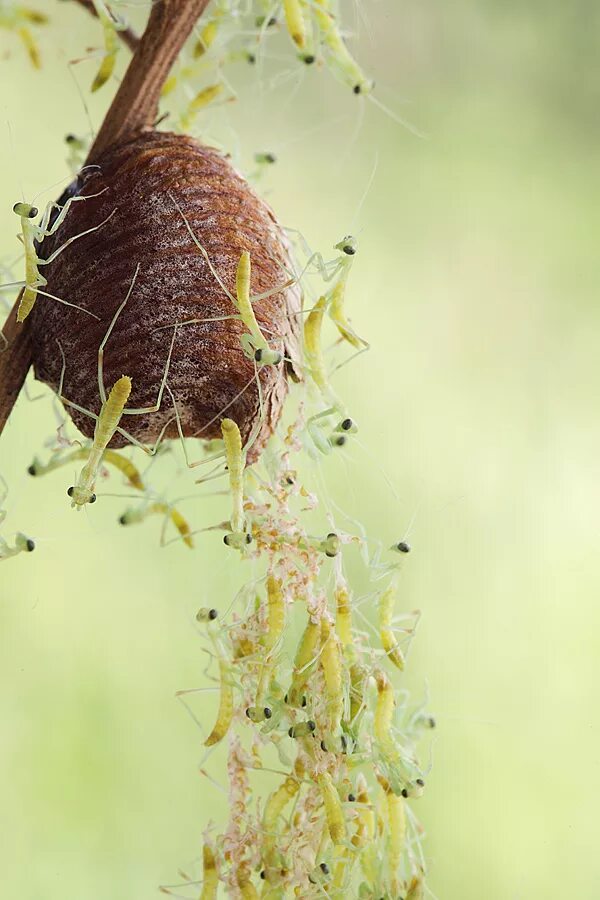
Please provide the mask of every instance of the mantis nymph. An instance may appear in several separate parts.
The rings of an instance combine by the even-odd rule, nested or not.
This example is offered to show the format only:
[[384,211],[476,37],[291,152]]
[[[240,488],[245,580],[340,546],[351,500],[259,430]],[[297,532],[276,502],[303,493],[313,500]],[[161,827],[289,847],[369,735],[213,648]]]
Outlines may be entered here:
[[194,545],[190,526],[188,522],[184,517],[172,504],[156,500],[150,500],[135,508],[128,508],[119,518],[119,523],[124,526],[141,523],[149,516],[155,514],[161,515],[165,518],[165,523],[170,520],[179,533],[183,542],[188,548],[193,549]]
[[102,0],[91,0],[102,28],[104,43],[104,52],[100,66],[91,86],[91,91],[95,92],[106,83],[113,73],[120,44],[117,32],[125,30],[127,26],[125,22],[115,16],[108,8]]
[[392,583],[383,593],[379,600],[379,612],[380,634],[381,642],[387,656],[390,660],[400,671],[404,670],[405,660],[392,627],[392,622],[396,589],[395,583]]
[[375,84],[366,77],[348,49],[341,34],[331,8],[330,0],[310,0],[316,21],[324,43],[329,52],[329,58],[332,69],[339,74],[341,80],[351,88],[355,94],[370,94]]
[[344,814],[338,793],[336,788],[329,773],[325,772],[317,776],[317,783],[321,792],[325,809],[325,815],[330,836],[334,846],[342,844],[346,837],[346,828]]
[[175,327],[214,321],[235,317],[242,321],[249,332],[239,338],[245,355],[260,365],[278,365],[283,359],[282,353],[271,348],[257,322],[252,303],[277,294],[293,285],[297,279],[292,278],[281,285],[262,294],[250,296],[250,286],[251,266],[250,253],[243,251],[238,262],[236,274],[236,296],[230,292],[214,267],[206,250],[198,240],[190,224],[173,195],[169,195],[179,212],[193,241],[204,257],[214,278],[237,310],[237,315],[211,318],[186,320],[167,327]]
[[46,24],[48,20],[47,16],[14,0],[0,0],[0,28],[13,31],[19,36],[26,50],[33,65],[37,69],[41,68],[41,64],[39,52],[37,45],[28,26],[31,24],[35,25]]
[[102,405],[100,413],[97,419],[92,444],[87,461],[81,471],[76,484],[68,489],[67,494],[72,500],[71,506],[80,510],[84,505],[95,502],[97,498],[94,489],[96,480],[104,452],[117,429],[132,388],[131,379],[127,376],[121,376],[114,384],[108,396]]
[[392,895],[397,896],[400,891],[400,880],[399,876],[402,857],[406,841],[406,814],[404,797],[395,795],[387,786],[385,790],[388,836],[388,863],[391,876]]
[[230,418],[222,421],[221,426],[225,451],[226,463],[228,468],[233,507],[230,523],[231,532],[225,535],[224,542],[227,546],[239,549],[252,542],[252,534],[246,530],[246,522],[243,507],[244,498],[243,487],[243,472],[245,464],[245,454],[243,450],[241,437],[238,426]]
[[[29,475],[36,477],[44,475],[77,460],[86,458],[89,454],[92,445],[90,441],[83,446],[65,454],[59,451],[55,452],[46,464],[42,464],[36,456],[27,470]],[[141,475],[135,466],[130,460],[111,449],[105,449],[101,463],[112,465],[122,473],[131,487],[141,491],[145,489]]]
[[[39,271],[39,267],[50,263],[68,246],[77,239],[97,230],[107,223],[114,213],[98,225],[84,231],[70,238],[46,259],[40,259],[35,245],[56,232],[66,217],[71,203],[92,198],[96,194],[88,197],[79,196],[69,198],[61,209],[52,201],[46,207],[39,225],[33,221],[38,215],[38,210],[35,206],[22,202],[17,202],[12,209],[21,221],[21,233],[17,236],[24,246],[25,256],[25,284],[17,312],[17,322],[23,322],[32,310],[38,293],[49,296],[70,306],[75,306],[39,289],[46,285],[47,281]],[[51,227],[49,224],[52,213],[58,208],[59,212]],[[81,307],[76,307],[94,318],[99,317]]]
[[159,411],[162,401],[162,397],[169,369],[176,332],[175,328],[156,404],[150,407],[135,409],[125,409],[132,387],[131,379],[124,375],[117,380],[107,397],[104,384],[103,369],[104,349],[120,314],[131,296],[139,270],[138,264],[125,298],[117,310],[100,345],[98,353],[98,385],[101,407],[99,415],[95,414],[62,396],[62,384],[66,367],[66,362],[63,354],[63,368],[58,393],[63,403],[94,419],[96,423],[93,440],[88,459],[81,471],[77,483],[67,491],[72,500],[72,506],[79,510],[86,504],[95,502],[96,496],[94,491],[95,483],[101,463],[109,442],[117,431],[127,439],[150,455],[154,455],[162,438],[163,430],[153,448],[147,448],[121,427],[120,422],[123,415],[140,415]]
[[214,900],[217,896],[219,878],[215,856],[211,846],[205,843],[203,846],[203,875],[202,892],[200,896],[200,900]]
[[198,613],[196,617],[198,621],[206,623],[208,633],[214,648],[218,661],[220,676],[220,694],[218,714],[213,728],[205,742],[205,746],[210,747],[220,742],[226,735],[232,722],[234,706],[232,673],[228,654],[223,644],[215,622],[218,615],[217,610],[202,608]]

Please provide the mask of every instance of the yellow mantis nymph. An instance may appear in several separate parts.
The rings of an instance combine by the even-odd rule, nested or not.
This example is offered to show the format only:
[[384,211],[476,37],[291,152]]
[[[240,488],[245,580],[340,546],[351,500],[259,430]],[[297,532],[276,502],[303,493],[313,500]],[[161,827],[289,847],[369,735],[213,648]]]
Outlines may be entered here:
[[392,726],[395,709],[395,704],[393,688],[387,676],[383,672],[379,671],[374,674],[377,687],[377,698],[373,722],[375,740],[380,757],[380,762],[385,772],[385,776],[390,785],[390,789],[396,794],[400,794],[405,798],[422,796],[425,781],[421,777],[414,778],[408,768],[400,750],[396,743],[392,734]]
[[[90,441],[83,446],[67,453],[58,451],[53,454],[48,462],[44,465],[36,456],[27,470],[28,474],[35,477],[44,475],[78,460],[87,458],[92,445]],[[140,491],[145,490],[142,478],[138,470],[131,461],[113,449],[105,449],[101,463],[111,465],[123,474],[130,486]]]
[[330,0],[311,0],[314,14],[322,39],[328,51],[328,57],[331,67],[339,76],[341,80],[351,88],[355,94],[368,94],[373,90],[374,82],[366,77],[348,49],[339,29],[331,8]]
[[298,794],[300,787],[300,781],[295,777],[289,774],[284,781],[269,797],[265,806],[262,822],[265,837],[263,843],[263,865],[267,870],[271,867],[273,854],[277,839],[277,823],[285,808]]
[[382,594],[378,604],[380,637],[383,649],[389,659],[400,671],[404,670],[405,663],[404,656],[399,646],[396,636],[392,627],[392,623],[396,590],[396,584],[392,583]]
[[0,0],[0,29],[10,30],[16,33],[21,40],[29,56],[31,62],[36,69],[41,68],[39,51],[29,26],[34,25],[46,24],[48,20],[47,16],[14,0]]
[[[50,263],[68,246],[75,240],[97,230],[107,223],[114,213],[98,225],[84,231],[68,239],[46,259],[39,258],[35,245],[55,233],[64,220],[72,203],[91,198],[97,194],[89,197],[78,196],[69,198],[62,208],[52,201],[46,207],[39,225],[33,221],[40,213],[35,206],[22,202],[17,202],[12,209],[21,221],[21,233],[17,236],[24,246],[25,258],[25,284],[17,312],[17,322],[24,322],[35,304],[38,293],[72,306],[76,306],[41,290],[48,282],[39,271],[39,267]],[[49,224],[53,211],[60,210],[51,226]],[[99,317],[81,307],[76,307],[94,318]]]
[[230,522],[231,532],[224,537],[224,542],[227,546],[239,549],[252,542],[252,534],[247,531],[243,506],[244,502],[243,473],[245,465],[245,454],[243,450],[241,437],[238,426],[233,420],[225,418],[221,423],[221,427],[233,506]]
[[143,522],[149,515],[162,515],[166,521],[170,520],[179,533],[183,542],[188,548],[193,549],[194,545],[190,526],[188,522],[180,512],[171,504],[161,501],[155,501],[151,500],[135,508],[128,508],[119,518],[119,524],[126,526]]
[[285,18],[286,26],[291,39],[299,50],[305,50],[307,40],[306,25],[302,8],[301,0],[283,0],[283,7]]
[[102,28],[104,44],[104,51],[100,65],[91,87],[91,91],[95,92],[106,83],[113,73],[120,44],[118,32],[126,29],[128,25],[111,12],[102,0],[91,0]]
[[321,339],[322,324],[327,304],[327,296],[321,296],[308,315],[304,327],[304,360],[307,371],[315,385],[318,389],[327,405],[326,409],[310,418],[307,424],[308,430],[316,446],[321,452],[326,453],[330,451],[331,445],[337,443],[336,438],[331,439],[323,435],[319,426],[322,420],[327,420],[334,415],[341,416],[334,430],[339,433],[338,438],[343,439],[345,434],[354,433],[358,430],[356,424],[347,414],[343,405],[331,387],[327,375]]
[[339,795],[330,775],[327,771],[317,776],[317,782],[322,796],[327,824],[330,836],[334,846],[342,844],[346,838],[346,828],[343,808],[340,801]]
[[212,730],[204,743],[205,747],[210,747],[220,742],[226,735],[230,727],[233,717],[234,706],[233,687],[233,680],[229,655],[222,641],[219,628],[216,622],[219,613],[214,609],[201,608],[196,617],[197,621],[205,623],[218,661],[220,683],[219,706],[216,720]]
[[181,116],[179,124],[182,131],[188,131],[191,127],[196,117],[200,111],[208,106],[222,94],[225,85],[220,83],[216,83],[200,90],[190,101]]
[[250,287],[251,267],[250,254],[246,251],[242,251],[238,265],[236,275],[236,305],[241,319],[248,330],[248,334],[243,334],[240,339],[244,353],[249,358],[262,365],[278,365],[283,359],[281,352],[271,349],[257,322],[250,295]]
[[216,861],[214,853],[209,844],[203,844],[203,872],[202,891],[200,895],[200,900],[216,900],[218,889],[218,873]]
[[334,626],[326,617],[321,620],[321,654],[320,658],[325,684],[325,692],[330,733],[335,737],[339,732],[344,709],[343,678],[342,660],[339,641]]
[[400,868],[406,841],[406,834],[407,824],[404,798],[393,793],[387,786],[385,791],[388,839],[388,863],[391,879],[392,896],[398,896],[400,892]]
[[221,5],[217,5],[211,17],[202,28],[198,39],[193,49],[193,54],[194,58],[198,58],[204,55],[211,47],[218,35],[221,17],[222,18],[225,10]]
[[246,714],[253,722],[258,723],[271,718],[272,710],[264,703],[276,665],[276,661],[273,652],[277,646],[283,634],[285,623],[285,603],[282,582],[271,574],[267,579],[267,628],[261,639],[261,644],[265,654],[260,671],[256,693],[255,704],[246,710]]
[[236,273],[236,292],[235,296],[230,292],[213,265],[206,250],[198,240],[188,220],[173,195],[169,194],[170,198],[180,214],[191,238],[205,259],[213,276],[223,291],[233,304],[238,313],[231,316],[218,316],[213,318],[191,319],[161,327],[177,327],[214,321],[220,321],[230,318],[240,318],[248,331],[239,338],[244,354],[259,365],[279,365],[283,359],[283,354],[270,346],[259,325],[253,307],[253,303],[280,293],[295,283],[296,279],[289,279],[281,285],[261,294],[250,296],[251,263],[250,255],[247,251],[243,251],[238,262]]
[[320,623],[316,623],[309,619],[299,643],[294,661],[294,669],[291,685],[287,695],[287,701],[290,705],[297,706],[302,705],[302,691],[315,665],[321,638],[321,628]]
[[119,424],[132,387],[131,379],[127,376],[121,376],[114,384],[107,398],[103,403],[96,423],[93,440],[86,463],[81,470],[76,484],[68,489],[67,494],[72,499],[71,506],[80,510],[85,504],[96,502],[95,484],[103,455]]
[[96,502],[95,483],[101,463],[109,442],[117,431],[127,439],[150,455],[155,453],[162,437],[162,432],[153,448],[147,448],[120,426],[123,415],[140,415],[157,412],[160,407],[169,369],[176,332],[174,331],[167,358],[164,375],[159,390],[156,404],[150,407],[125,409],[132,387],[131,379],[124,375],[117,380],[107,396],[104,384],[103,370],[104,350],[119,316],[132,294],[139,270],[138,264],[125,298],[118,308],[100,345],[98,353],[98,386],[101,403],[100,413],[96,415],[63,396],[63,383],[66,365],[63,353],[63,367],[58,392],[60,398],[63,403],[96,420],[94,435],[88,458],[80,473],[77,483],[67,490],[72,501],[71,506],[80,510],[85,504]]

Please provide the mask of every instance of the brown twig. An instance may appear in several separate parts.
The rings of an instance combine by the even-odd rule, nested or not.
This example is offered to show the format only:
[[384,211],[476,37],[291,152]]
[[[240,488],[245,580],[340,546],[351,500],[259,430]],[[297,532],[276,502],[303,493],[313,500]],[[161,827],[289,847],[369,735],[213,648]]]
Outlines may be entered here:
[[22,387],[31,364],[31,348],[27,323],[21,325],[16,322],[16,313],[21,297],[20,293],[2,331],[3,340],[0,338],[0,433],[1,433]]
[[[131,27],[126,28],[118,31],[119,36],[125,45],[133,52],[135,52],[139,43],[139,37]],[[97,17],[97,11],[92,1],[93,0],[75,0],[93,16]]]
[[[197,20],[211,0],[159,0],[154,4],[143,37],[137,42],[135,52],[122,82],[114,98],[90,152],[88,160],[96,156],[112,145],[125,140],[152,126],[156,119],[161,90],[172,66]],[[12,410],[32,362],[32,355],[27,324],[19,325],[16,321],[17,301],[10,314],[2,332],[4,340],[0,340],[0,435]],[[86,0],[77,0],[87,8]]]

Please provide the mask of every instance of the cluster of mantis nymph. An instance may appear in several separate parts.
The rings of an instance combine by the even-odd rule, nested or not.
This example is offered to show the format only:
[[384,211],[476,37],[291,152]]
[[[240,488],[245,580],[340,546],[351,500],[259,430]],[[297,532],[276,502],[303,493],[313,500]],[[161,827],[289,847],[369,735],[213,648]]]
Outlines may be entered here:
[[[269,58],[268,45],[271,39],[281,31],[285,32],[298,62],[303,66],[318,67],[324,65],[353,93],[371,99],[374,83],[363,71],[349,50],[337,0],[214,0],[197,26],[187,49],[163,87],[162,96],[167,98],[177,90],[182,100],[179,111],[170,117],[170,128],[186,133],[194,124],[199,114],[210,107],[219,106],[237,98],[237,93],[227,73],[229,65],[240,63],[256,67]],[[100,32],[100,46],[78,61],[99,57],[99,65],[91,83],[91,89],[94,93],[113,79],[122,44],[121,35],[130,30],[120,1],[90,0]],[[24,8],[7,0],[13,11],[6,19],[6,27],[18,32],[28,45],[29,52],[39,66],[39,51],[28,30],[26,40],[21,19],[32,12],[15,12]],[[74,154],[82,138],[73,136],[69,150]],[[272,160],[265,158],[257,159],[258,167]],[[43,15],[31,20],[39,23],[47,21]],[[0,12],[0,26],[4,23]]]
[[[259,811],[249,801],[220,838],[209,829],[203,852],[202,898],[216,897],[219,883],[246,896],[284,897],[294,888],[301,896],[345,896],[358,885],[358,897],[422,898],[424,866],[419,844],[420,828],[408,803],[424,790],[424,775],[416,756],[416,741],[435,724],[425,710],[397,702],[390,675],[404,670],[406,654],[419,619],[417,611],[399,616],[396,611],[400,564],[411,548],[399,539],[389,549],[372,553],[365,536],[341,529],[330,511],[327,528],[317,535],[305,529],[302,515],[318,503],[291,465],[294,453],[307,454],[315,463],[356,438],[357,424],[333,388],[323,332],[327,320],[337,335],[335,346],[357,355],[368,348],[346,313],[348,283],[359,245],[351,235],[336,243],[331,259],[312,252],[300,272],[283,272],[282,282],[258,297],[250,294],[252,257],[245,250],[239,255],[233,292],[229,290],[172,194],[172,200],[196,248],[231,305],[231,316],[241,322],[240,352],[254,364],[255,375],[246,388],[256,385],[260,397],[260,367],[286,365],[282,339],[261,329],[256,314],[262,300],[302,280],[307,271],[320,280],[322,291],[304,304],[302,359],[292,361],[303,371],[305,396],[297,419],[264,452],[261,464],[245,465],[258,426],[244,444],[237,423],[223,410],[220,418],[221,440],[208,442],[201,460],[191,460],[168,377],[172,353],[180,330],[205,319],[179,320],[159,329],[165,334],[165,365],[155,404],[140,409],[127,406],[133,383],[125,373],[108,387],[104,378],[104,358],[122,312],[134,294],[140,269],[136,263],[129,286],[98,347],[97,379],[100,408],[96,415],[64,395],[62,383],[69,362],[58,344],[63,376],[56,392],[65,410],[74,409],[96,421],[92,441],[62,441],[46,461],[35,457],[27,470],[34,477],[82,464],[77,480],[66,491],[73,507],[79,511],[103,496],[96,485],[107,469],[114,469],[141,500],[117,516],[124,527],[158,515],[184,545],[192,547],[195,532],[177,504],[152,489],[148,475],[125,453],[108,447],[116,432],[151,458],[176,451],[177,443],[159,439],[153,447],[141,446],[126,429],[127,416],[152,414],[167,404],[178,427],[185,464],[191,468],[216,464],[200,483],[222,476],[228,481],[229,519],[198,531],[224,530],[223,543],[246,559],[267,560],[267,578],[252,581],[238,599],[243,611],[205,607],[198,614],[198,625],[207,638],[210,663],[216,665],[217,712],[204,740],[207,755],[229,737],[230,771],[237,765],[240,779],[256,768],[266,771],[260,753],[275,748],[280,781]],[[74,197],[61,208],[47,207],[39,226],[33,224],[32,207],[20,202],[14,209],[22,224],[26,274],[21,296],[25,318],[36,303],[69,302],[44,293],[39,268],[43,263],[43,240],[68,213],[68,205],[86,198]],[[377,587],[362,597],[353,598],[345,572],[344,556],[358,546]],[[289,646],[289,624],[295,605],[303,608],[304,623],[296,647]],[[18,534],[13,545],[0,544],[0,559],[32,548],[31,539]],[[250,755],[237,740],[238,732],[253,745]]]
[[[302,272],[290,274],[285,282],[262,294],[250,296],[251,258],[247,251],[242,251],[237,265],[235,293],[230,292],[187,220],[175,196],[169,195],[198,251],[204,258],[212,275],[233,306],[231,314],[216,319],[235,318],[242,322],[244,330],[240,337],[240,352],[253,362],[256,373],[243,390],[249,389],[255,382],[261,399],[261,384],[258,373],[263,366],[281,366],[290,361],[300,366],[321,407],[307,422],[311,452],[324,454],[344,445],[359,429],[331,386],[322,345],[323,317],[327,313],[337,329],[339,340],[361,353],[369,344],[356,334],[344,310],[348,277],[357,249],[356,239],[348,235],[335,245],[336,257],[326,262],[320,253],[311,254]],[[177,424],[186,463],[191,469],[221,457],[225,460],[233,502],[230,531],[224,538],[228,546],[243,550],[253,539],[243,514],[245,458],[260,429],[259,421],[244,447],[237,424],[223,413],[221,424],[222,439],[215,452],[198,461],[190,461],[176,402],[168,383],[170,362],[178,331],[190,325],[216,320],[193,318],[162,327],[168,347],[163,376],[154,405],[135,409],[127,405],[132,388],[132,379],[124,374],[107,390],[104,378],[104,354],[119,318],[134,291],[139,269],[136,265],[125,297],[115,313],[98,348],[97,378],[100,409],[98,414],[82,407],[64,395],[62,386],[67,364],[61,345],[57,341],[57,352],[62,358],[62,373],[57,393],[62,404],[95,420],[93,440],[75,448],[60,446],[47,462],[34,460],[27,471],[36,477],[81,459],[85,461],[77,480],[68,490],[72,506],[78,510],[97,501],[96,482],[102,466],[110,465],[120,469],[128,484],[144,493],[144,500],[138,509],[127,510],[120,518],[121,524],[134,524],[154,513],[171,520],[188,546],[192,546],[189,524],[175,507],[146,489],[134,464],[107,446],[117,432],[152,457],[161,450],[166,425],[153,448],[142,445],[125,428],[126,416],[147,415],[159,411],[167,395],[172,406],[172,418]],[[90,198],[83,196],[72,196],[61,206],[52,202],[45,207],[38,224],[39,210],[32,204],[17,201],[13,210],[20,222],[19,238],[24,248],[25,280],[3,286],[21,288],[17,316],[19,322],[25,321],[37,302],[59,302],[76,308],[81,314],[97,318],[94,313],[44,290],[47,283],[41,270],[76,240],[105,226],[114,213],[90,228],[68,239],[47,257],[42,256],[44,238],[53,235],[64,221],[72,204]],[[263,333],[256,317],[255,304],[295,284],[312,268],[321,278],[326,290],[312,306],[305,310],[303,360],[288,360],[284,357],[279,336]],[[332,538],[322,538],[321,543],[329,548]]]
[[[272,477],[255,501],[264,526],[256,538],[260,554],[268,560],[267,574],[246,584],[228,608],[202,607],[197,614],[198,627],[208,640],[209,674],[217,686],[181,691],[177,694],[204,734],[205,753],[199,769],[228,798],[231,814],[227,823],[207,827],[198,878],[188,873],[180,884],[164,886],[162,891],[179,897],[198,896],[210,900],[224,887],[228,896],[257,897],[348,897],[418,900],[424,896],[425,863],[420,850],[421,830],[409,803],[423,794],[426,774],[417,760],[416,743],[436,725],[425,703],[415,707],[392,687],[393,672],[404,672],[407,654],[419,617],[418,611],[398,616],[396,609],[401,564],[364,555],[376,585],[363,596],[354,597],[346,575],[345,550],[358,542],[366,552],[366,542],[344,533],[324,551],[304,531],[301,518],[290,513],[296,499],[308,497],[290,468],[298,425],[292,425],[270,462]],[[208,772],[214,749],[228,738],[228,786]],[[260,805],[253,802],[251,780],[255,773],[268,773],[274,786]],[[206,692],[219,694],[212,725],[204,711],[199,718],[193,696],[202,696],[202,711],[206,709]],[[389,550],[402,560],[411,551],[406,541],[399,541]]]
[[[191,239],[232,308],[227,317],[242,322],[238,351],[253,363],[254,375],[243,390],[256,389],[262,409],[260,369],[291,364],[303,375],[302,398],[292,423],[280,426],[257,464],[246,463],[260,430],[260,419],[246,441],[227,407],[218,417],[221,439],[200,442],[200,458],[193,460],[169,377],[173,349],[182,330],[211,319],[188,319],[163,326],[165,363],[154,404],[139,409],[129,404],[135,384],[127,373],[107,385],[103,362],[123,310],[135,294],[140,267],[133,259],[130,283],[99,344],[97,364],[98,412],[85,409],[64,393],[63,382],[70,361],[56,342],[62,373],[55,403],[61,422],[48,452],[34,456],[26,470],[32,478],[79,470],[63,487],[74,510],[117,498],[128,499],[114,517],[125,528],[153,519],[162,519],[161,545],[179,543],[190,550],[219,530],[225,546],[253,568],[253,576],[231,603],[205,604],[197,614],[197,629],[207,655],[207,686],[177,693],[204,735],[200,771],[207,776],[207,787],[227,795],[228,821],[208,824],[194,874],[185,873],[181,884],[162,887],[166,894],[210,900],[222,892],[235,897],[358,897],[362,900],[423,900],[425,864],[420,845],[422,831],[411,805],[424,791],[428,771],[419,762],[417,743],[436,726],[425,704],[415,706],[393,683],[404,671],[420,612],[399,612],[401,570],[411,549],[404,538],[375,549],[360,527],[324,497],[320,463],[359,444],[358,423],[333,386],[336,368],[370,348],[347,314],[350,274],[360,253],[356,236],[344,235],[325,256],[298,244],[305,260],[263,294],[251,295],[252,255],[240,252],[232,291],[199,240],[174,195],[169,196]],[[182,88],[187,102],[176,127],[187,132],[199,112],[233,94],[223,73],[226,62],[258,63],[267,37],[284,29],[302,67],[324,62],[354,94],[371,97],[373,85],[349,53],[335,0],[215,0],[197,28],[189,54],[166,83],[162,95]],[[33,203],[16,203],[25,268],[17,317],[24,322],[36,304],[73,303],[48,292],[43,269],[83,234],[73,236],[47,256],[43,241],[57,232],[73,205],[89,198],[74,195],[62,206],[50,202],[41,213]],[[191,471],[201,468],[200,486],[221,478],[226,484],[227,518],[197,527],[182,510],[198,493],[177,497],[154,487],[154,475],[176,454]],[[287,359],[283,338],[260,327],[260,302],[299,283],[305,289],[300,359]],[[93,91],[112,79],[125,21],[110,3],[92,0],[104,41]],[[40,60],[27,24],[43,24],[26,8],[0,1],[0,24],[18,31],[34,62]],[[168,421],[153,447],[141,445],[127,429],[128,418],[168,410]],[[32,551],[35,540],[20,531],[9,541],[0,536],[0,561]],[[94,420],[94,438],[68,437],[67,411],[73,410]],[[85,138],[67,136],[71,171],[79,172],[88,148]],[[267,796],[256,804],[251,779],[256,772],[273,780]],[[226,748],[228,782],[210,770],[219,748]],[[319,474],[319,490],[310,491],[301,472],[307,461]],[[103,490],[110,472],[116,473],[128,494]],[[350,587],[360,565],[369,585],[361,593]],[[0,527],[5,523],[8,490],[0,481]],[[259,171],[275,162],[274,153],[260,153],[254,158]],[[117,433],[131,446],[121,452],[109,446]],[[165,441],[164,432],[174,422],[180,441]],[[332,350],[349,354],[337,367],[332,364]],[[198,90],[192,83],[208,73],[212,80]],[[326,346],[326,327],[335,333],[334,347]],[[82,234],[106,227],[110,216]],[[325,498],[326,514],[313,526]],[[77,306],[77,315],[95,315]]]

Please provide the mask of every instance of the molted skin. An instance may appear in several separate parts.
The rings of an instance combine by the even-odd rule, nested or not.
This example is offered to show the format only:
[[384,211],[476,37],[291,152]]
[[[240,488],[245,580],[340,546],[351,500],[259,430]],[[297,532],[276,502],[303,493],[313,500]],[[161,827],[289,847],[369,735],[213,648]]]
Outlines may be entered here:
[[[95,313],[101,321],[40,295],[30,316],[35,376],[57,390],[62,364],[58,340],[66,357],[63,396],[98,414],[100,403],[97,378],[97,349],[131,282],[138,262],[140,269],[133,292],[110,337],[104,353],[104,382],[107,392],[123,373],[132,377],[133,386],[129,408],[154,405],[166,363],[172,329],[154,330],[182,320],[235,315],[235,308],[214,277],[169,195],[175,198],[228,290],[235,295],[235,272],[242,250],[251,252],[253,296],[288,281],[291,271],[288,243],[271,210],[219,152],[185,136],[150,131],[128,143],[110,149],[96,161],[99,168],[85,169],[67,193],[87,196],[104,191],[97,197],[73,203],[62,227],[39,248],[43,259],[70,237],[96,225],[115,212],[109,222],[96,231],[73,242],[53,263],[43,269],[49,292]],[[179,327],[167,382],[176,399],[185,435],[208,439],[220,437],[220,420],[226,416],[236,421],[245,442],[260,415],[254,363],[242,354],[239,336],[245,331],[241,322],[234,318]],[[257,319],[269,343],[294,362],[300,359],[301,295],[298,285],[254,304]],[[260,368],[264,419],[251,455],[255,458],[278,422],[287,390],[286,374],[300,378],[296,362]],[[152,444],[175,412],[167,390],[159,413],[123,417],[122,426],[144,444]],[[94,420],[72,411],[73,421],[87,437],[93,436]],[[127,442],[117,433],[109,446],[121,447]],[[166,430],[169,437],[177,436],[174,420]]]

